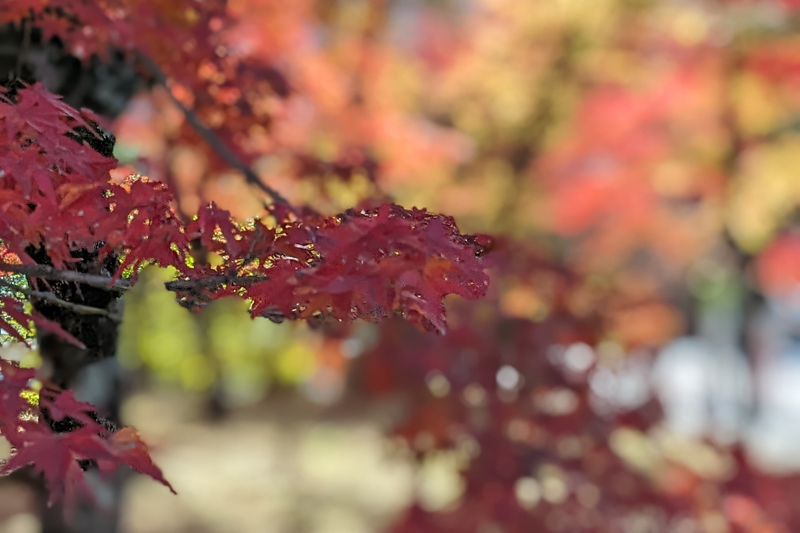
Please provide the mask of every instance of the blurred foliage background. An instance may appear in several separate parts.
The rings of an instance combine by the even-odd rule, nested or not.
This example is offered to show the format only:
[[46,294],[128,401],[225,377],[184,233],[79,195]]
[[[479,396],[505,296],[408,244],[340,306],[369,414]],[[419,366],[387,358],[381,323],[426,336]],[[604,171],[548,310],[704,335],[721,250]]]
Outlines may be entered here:
[[[168,500],[162,487],[137,478],[126,488],[123,531],[416,532],[614,531],[629,532],[788,532],[800,527],[800,497],[797,492],[800,353],[800,5],[794,0],[420,0],[230,0],[226,8],[238,22],[224,34],[224,53],[275,65],[292,89],[288,97],[266,90],[246,96],[271,116],[269,126],[237,131],[237,117],[225,105],[237,85],[207,64],[196,75],[218,85],[202,118],[213,127],[225,127],[265,180],[292,199],[331,214],[384,197],[454,216],[462,229],[499,236],[491,297],[470,307],[449,301],[452,336],[435,341],[389,325],[316,330],[304,325],[247,320],[244,302],[221,300],[192,316],[162,287],[170,272],[149,266],[127,296],[119,359],[132,384],[123,411],[126,422],[138,426],[180,497]],[[262,200],[237,174],[217,169],[162,89],[137,93],[111,126],[118,139],[115,154],[127,168],[173,184],[185,213],[210,198],[242,220],[264,214]],[[15,513],[2,530],[20,533],[37,530]],[[468,330],[494,335],[495,343],[481,344]],[[330,162],[314,166],[298,153]]]
[[[495,0],[454,1],[348,0],[292,3],[237,0],[227,6],[233,15],[246,15],[228,36],[230,49],[277,64],[296,92],[287,99],[264,98],[274,117],[268,133],[249,130],[241,146],[251,150],[262,177],[292,198],[332,214],[379,194],[455,216],[463,230],[503,235],[517,252],[495,275],[493,297],[466,314],[450,314],[455,326],[488,327],[483,315],[548,324],[564,305],[571,315],[601,318],[600,342],[586,355],[588,394],[602,412],[604,403],[631,409],[657,396],[664,405],[666,423],[652,417],[649,428],[610,430],[610,447],[636,471],[654,479],[674,470],[664,465],[706,457],[693,469],[704,479],[727,479],[732,459],[723,452],[704,448],[706,438],[718,445],[748,441],[755,460],[783,477],[793,469],[794,434],[767,420],[792,420],[797,397],[773,378],[793,369],[800,246],[796,231],[800,184],[797,174],[800,73],[797,8],[792,1],[708,1],[604,0],[600,2]],[[365,372],[359,359],[386,335],[370,325],[323,337],[303,326],[243,321],[241,305],[222,300],[193,318],[157,286],[161,273],[154,269],[128,298],[120,360],[166,386],[208,394],[212,405],[229,413],[279,397],[291,403],[296,394],[328,413],[352,412],[370,427],[396,427],[409,413],[409,391],[399,395],[399,404],[375,407],[352,382]],[[212,198],[241,218],[260,215],[260,202],[235,175],[217,173],[206,165],[203,152],[177,135],[183,119],[157,90],[137,96],[115,123],[119,157],[135,165],[150,160],[149,174],[174,182],[187,212],[202,199]],[[411,490],[407,480],[369,492],[388,517],[421,498],[425,510],[457,509],[467,487],[461,479],[468,457],[429,450],[420,464],[410,460],[427,434],[410,431],[408,443],[388,455],[402,457],[404,474],[433,479]],[[720,503],[691,517],[662,522],[640,513],[613,531],[784,531],[781,520],[743,520]],[[375,436],[341,445],[313,424],[298,446],[323,446],[313,456],[344,465],[351,447],[369,450]],[[541,474],[516,484],[516,498],[528,509],[543,498],[555,507],[562,501],[556,477]],[[558,302],[559,278],[530,260],[529,252],[581,276],[566,305]],[[271,531],[376,531],[392,520],[361,525],[271,525]],[[433,397],[447,396],[453,381],[427,372],[425,382]],[[385,478],[385,463],[370,473],[355,460],[352,473],[328,480]],[[341,166],[298,169],[295,152],[304,152]],[[545,524],[552,531],[595,529],[560,526],[555,518]],[[511,525],[498,522],[477,531],[512,531]],[[546,358],[547,346],[531,345],[530,357]],[[793,494],[774,497],[793,509]],[[591,505],[594,496],[585,489],[582,501]],[[350,424],[337,420],[334,432]]]

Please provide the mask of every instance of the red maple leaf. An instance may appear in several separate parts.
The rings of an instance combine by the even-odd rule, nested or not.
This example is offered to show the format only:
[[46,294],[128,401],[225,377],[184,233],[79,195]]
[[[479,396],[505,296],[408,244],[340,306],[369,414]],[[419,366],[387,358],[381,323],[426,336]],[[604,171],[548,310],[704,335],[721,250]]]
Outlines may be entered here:
[[[57,391],[45,390],[40,396],[40,404],[35,416],[20,416],[33,411],[31,404],[16,401],[11,406],[14,411],[4,412],[2,432],[14,449],[11,458],[3,464],[0,474],[7,474],[30,464],[44,475],[49,489],[49,504],[53,503],[63,496],[66,508],[72,508],[78,495],[92,500],[92,494],[85,481],[80,461],[91,460],[95,462],[102,473],[109,473],[124,465],[154,478],[175,492],[149,457],[147,448],[132,428],[123,428],[116,432],[95,420],[93,406],[76,400],[71,391]],[[49,421],[58,422],[70,418],[74,427],[68,431],[58,432],[53,430]],[[27,387],[17,379],[7,387],[6,383],[0,382],[9,395],[15,392],[19,398],[20,387]],[[12,377],[15,365],[6,362],[3,377],[11,370]]]

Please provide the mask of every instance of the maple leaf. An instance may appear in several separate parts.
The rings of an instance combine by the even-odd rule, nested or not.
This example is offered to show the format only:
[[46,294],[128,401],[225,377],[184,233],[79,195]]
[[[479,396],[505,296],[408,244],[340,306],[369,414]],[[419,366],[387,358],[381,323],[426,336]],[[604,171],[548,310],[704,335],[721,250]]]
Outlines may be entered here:
[[167,487],[173,494],[177,494],[173,487],[164,477],[161,471],[153,462],[150,456],[147,445],[142,441],[137,431],[131,427],[123,427],[112,435],[109,440],[110,441],[115,458],[127,465],[137,472],[147,475],[158,481]]
[[[10,459],[3,464],[0,473],[4,475],[31,464],[44,475],[48,485],[50,506],[63,496],[67,510],[72,508],[78,496],[92,500],[92,494],[85,481],[81,461],[91,460],[96,463],[101,472],[109,473],[124,465],[154,478],[175,492],[160,470],[151,460],[146,446],[132,428],[123,428],[116,432],[96,419],[93,406],[75,399],[71,391],[57,391],[45,390],[39,396],[39,416],[35,418],[20,419],[19,414],[31,405],[15,402],[11,408],[20,409],[14,419],[16,430],[9,430],[9,417],[4,417],[3,434],[15,450]],[[60,425],[66,425],[66,430],[54,431]],[[18,378],[13,385],[20,386],[21,382]],[[7,367],[13,369],[13,365],[6,363]]]
[[96,459],[109,455],[99,437],[88,429],[83,428],[67,433],[54,433],[48,428],[39,424],[26,424],[18,435],[8,434],[4,435],[14,448],[14,453],[3,466],[0,474],[6,475],[30,464],[43,474],[47,482],[49,494],[48,504],[51,505],[63,496],[66,507],[74,507],[76,491],[91,499],[91,492],[86,484],[79,460]]

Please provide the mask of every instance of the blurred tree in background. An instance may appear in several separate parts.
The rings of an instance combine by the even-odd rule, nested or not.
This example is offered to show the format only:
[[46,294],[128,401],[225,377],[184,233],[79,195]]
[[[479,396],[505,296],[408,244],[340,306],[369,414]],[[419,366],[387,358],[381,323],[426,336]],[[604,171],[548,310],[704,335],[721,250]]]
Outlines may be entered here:
[[[208,396],[211,412],[220,417],[278,394],[296,394],[323,405],[400,400],[404,412],[390,432],[394,452],[414,458],[422,469],[443,460],[459,472],[457,495],[439,504],[421,497],[399,516],[390,531],[474,533],[557,532],[790,532],[800,529],[800,500],[795,423],[800,421],[797,390],[800,323],[800,56],[800,4],[792,0],[601,0],[590,4],[576,0],[330,0],[194,2],[115,1],[98,9],[112,21],[127,17],[131,34],[103,32],[93,10],[77,0],[56,2],[74,10],[84,25],[73,28],[55,18],[29,18],[38,1],[0,7],[5,70],[40,81],[74,107],[91,107],[116,137],[114,179],[137,173],[168,184],[176,193],[177,211],[187,220],[210,200],[240,220],[280,218],[268,204],[271,196],[242,168],[231,164],[196,126],[203,123],[228,145],[236,159],[289,201],[324,215],[375,207],[388,200],[454,216],[464,231],[492,234],[490,295],[476,302],[447,298],[448,333],[425,333],[398,319],[376,324],[330,320],[278,324],[245,318],[246,301],[220,298],[191,314],[164,285],[176,272],[153,266],[142,271],[140,283],[126,294],[118,355],[128,381],[139,375]],[[147,71],[128,51],[144,52],[161,70]],[[203,259],[213,266],[225,261],[210,252]]]

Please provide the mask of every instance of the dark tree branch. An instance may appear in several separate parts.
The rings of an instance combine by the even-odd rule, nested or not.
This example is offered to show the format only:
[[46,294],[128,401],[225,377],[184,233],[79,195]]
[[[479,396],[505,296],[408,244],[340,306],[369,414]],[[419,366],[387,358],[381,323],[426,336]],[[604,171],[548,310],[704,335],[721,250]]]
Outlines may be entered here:
[[34,264],[35,265],[11,264],[0,261],[0,271],[27,275],[33,277],[50,280],[59,280],[79,283],[98,288],[110,290],[125,291],[131,287],[131,283],[127,280],[121,279],[116,281],[112,284],[109,277],[83,273],[71,270],[61,270],[50,266]]
[[108,310],[79,304],[63,300],[51,292],[47,292],[31,290],[14,284],[5,282],[0,280],[0,286],[27,296],[28,298],[42,300],[55,304],[80,314],[89,315],[98,315],[105,316],[117,322],[121,322],[121,317],[117,314],[113,313]]
[[[111,282],[111,278],[69,270],[62,270],[46,265],[25,265],[0,262],[0,272],[10,272],[48,280],[58,280],[79,283],[111,291],[124,292],[131,288],[132,284],[129,280],[121,279]],[[245,276],[234,274],[213,276],[192,280],[177,280],[165,282],[164,286],[170,292],[197,292],[203,290],[212,290],[221,288],[226,285],[245,286],[269,280],[268,276]]]
[[258,175],[233,152],[210,128],[205,125],[195,112],[183,104],[174,94],[168,84],[167,76],[151,58],[143,54],[139,54],[140,59],[157,83],[163,86],[172,102],[180,109],[191,126],[211,148],[231,166],[243,174],[247,182],[258,187],[276,203],[283,204],[293,211],[293,206],[285,197],[276,190],[264,183]]
[[221,275],[193,280],[177,280],[165,283],[165,288],[170,291],[174,292],[193,291],[200,289],[215,289],[220,288],[225,285],[245,286],[269,280],[268,276],[250,276],[228,275]]

